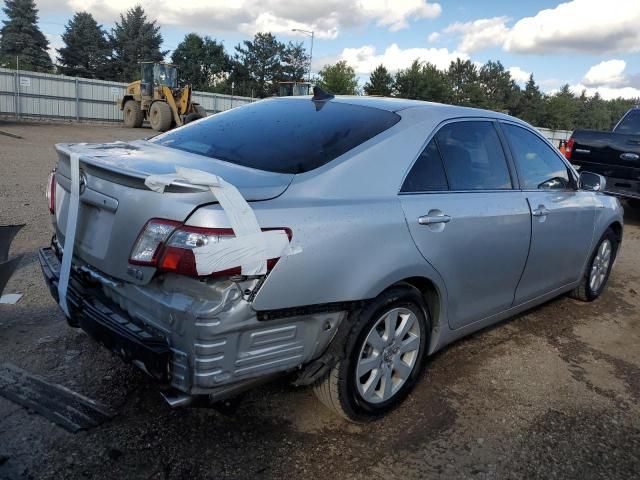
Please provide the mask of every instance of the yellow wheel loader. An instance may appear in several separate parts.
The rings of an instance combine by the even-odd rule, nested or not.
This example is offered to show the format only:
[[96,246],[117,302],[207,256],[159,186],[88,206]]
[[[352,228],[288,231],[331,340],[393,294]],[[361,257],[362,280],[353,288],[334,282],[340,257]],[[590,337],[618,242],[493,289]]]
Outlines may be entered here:
[[206,116],[206,109],[191,100],[192,90],[190,84],[183,87],[177,87],[177,69],[175,65],[156,62],[141,62],[141,79],[130,83],[127,87],[125,96],[118,100],[118,106],[122,112],[125,126],[133,128],[141,127],[146,117],[154,130],[164,132],[176,126],[181,126],[195,120]]

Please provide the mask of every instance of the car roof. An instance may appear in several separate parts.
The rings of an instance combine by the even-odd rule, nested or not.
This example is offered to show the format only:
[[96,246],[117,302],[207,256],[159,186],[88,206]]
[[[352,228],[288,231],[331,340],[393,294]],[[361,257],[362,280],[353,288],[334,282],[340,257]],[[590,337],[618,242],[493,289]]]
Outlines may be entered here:
[[[394,112],[398,112],[410,108],[428,111],[438,110],[442,114],[446,114],[452,117],[489,117],[501,119],[518,120],[504,113],[481,109],[415,100],[376,96],[336,96],[328,101],[355,105],[361,106]],[[274,97],[275,100],[282,101],[308,101],[312,98],[309,96],[290,96],[288,97]]]

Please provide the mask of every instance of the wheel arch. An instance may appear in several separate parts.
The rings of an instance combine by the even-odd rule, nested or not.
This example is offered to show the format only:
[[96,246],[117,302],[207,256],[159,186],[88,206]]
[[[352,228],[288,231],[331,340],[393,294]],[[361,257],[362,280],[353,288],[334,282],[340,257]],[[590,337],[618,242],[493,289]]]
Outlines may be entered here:
[[384,291],[399,285],[407,284],[419,290],[425,302],[428,317],[430,325],[430,342],[428,354],[432,354],[439,342],[440,333],[448,326],[445,318],[446,306],[445,304],[446,294],[436,281],[423,276],[411,276],[403,279],[387,287]]
[[609,228],[613,231],[616,236],[617,241],[619,246],[622,241],[623,228],[622,224],[618,221],[615,221],[610,224],[608,228]]
[[119,102],[119,108],[120,110],[124,110],[124,106],[128,100],[135,100],[133,96],[131,95],[126,95],[122,97]]

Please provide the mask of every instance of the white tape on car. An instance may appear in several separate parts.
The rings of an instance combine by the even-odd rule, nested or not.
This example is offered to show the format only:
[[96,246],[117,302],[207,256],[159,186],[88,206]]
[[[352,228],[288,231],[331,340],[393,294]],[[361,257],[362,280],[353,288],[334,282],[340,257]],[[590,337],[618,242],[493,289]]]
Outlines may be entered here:
[[145,180],[147,187],[156,192],[163,193],[166,187],[175,182],[183,182],[195,185],[209,187],[225,213],[234,232],[235,238],[198,247],[193,250],[196,261],[196,267],[199,275],[205,275],[239,266],[243,275],[261,275],[267,272],[266,260],[298,253],[301,249],[291,249],[286,232],[279,230],[262,232],[254,211],[235,186],[227,182],[221,177],[202,171],[177,167],[176,174],[152,175]]
[[65,314],[70,317],[67,301],[67,291],[69,283],[75,240],[79,208],[79,185],[80,181],[79,162],[80,153],[71,151],[69,152],[70,158],[71,188],[69,206],[67,212],[67,220],[66,224],[63,256],[58,285],[59,304]]

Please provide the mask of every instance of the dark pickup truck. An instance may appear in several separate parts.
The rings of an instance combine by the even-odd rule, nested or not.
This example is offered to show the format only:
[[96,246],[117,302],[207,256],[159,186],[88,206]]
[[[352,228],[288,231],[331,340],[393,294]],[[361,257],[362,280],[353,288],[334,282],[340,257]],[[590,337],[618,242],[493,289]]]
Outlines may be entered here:
[[579,170],[597,173],[606,177],[606,192],[617,196],[631,199],[640,200],[640,107],[634,107],[625,114],[612,131],[576,130],[566,144],[565,155]]

